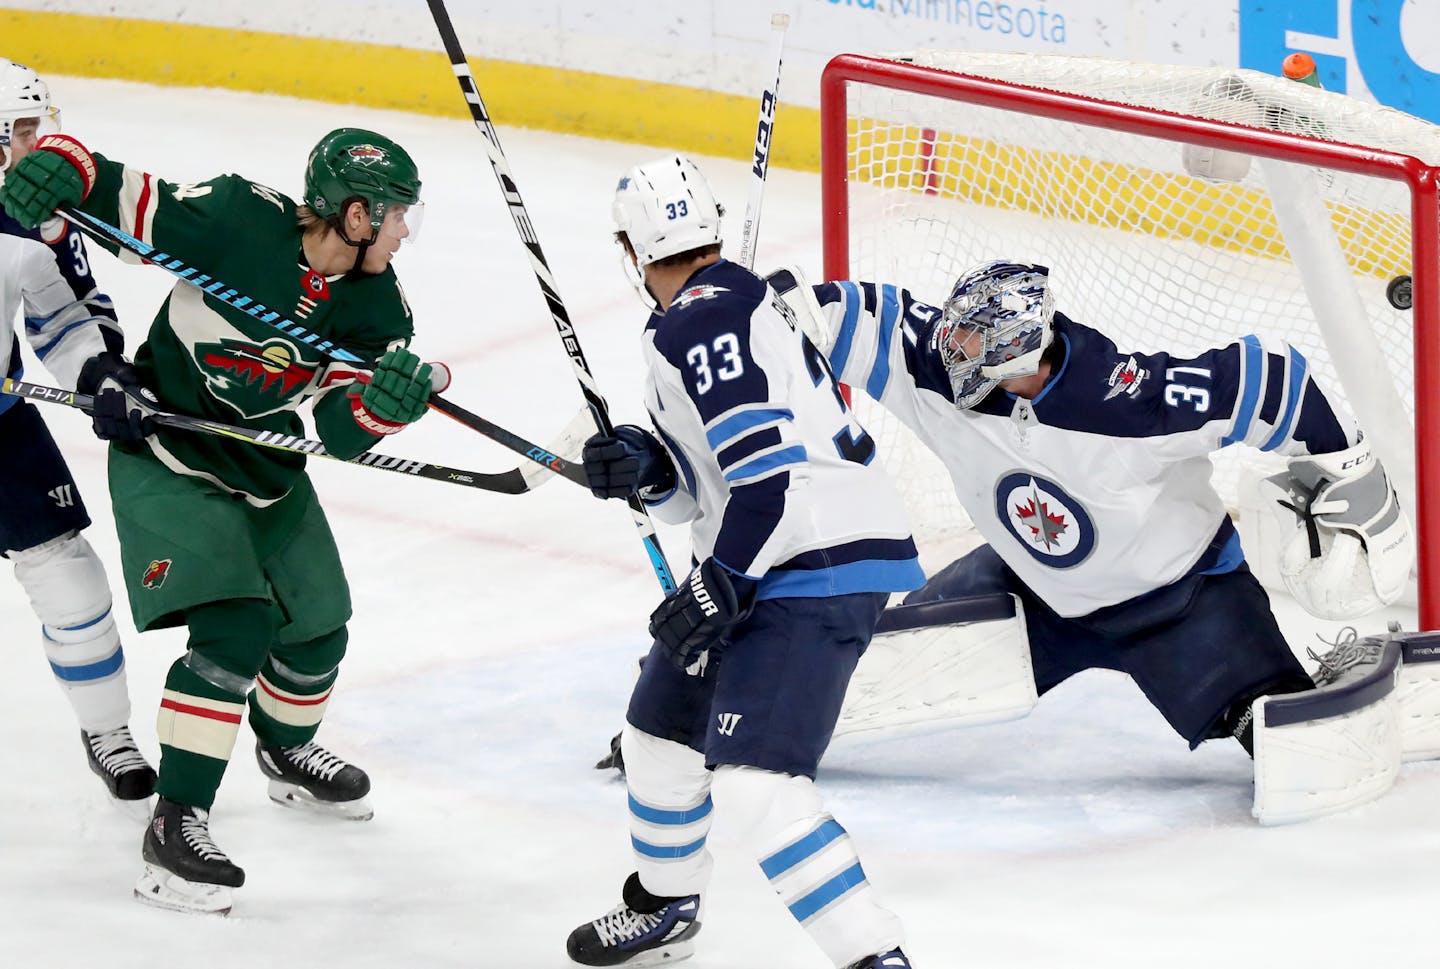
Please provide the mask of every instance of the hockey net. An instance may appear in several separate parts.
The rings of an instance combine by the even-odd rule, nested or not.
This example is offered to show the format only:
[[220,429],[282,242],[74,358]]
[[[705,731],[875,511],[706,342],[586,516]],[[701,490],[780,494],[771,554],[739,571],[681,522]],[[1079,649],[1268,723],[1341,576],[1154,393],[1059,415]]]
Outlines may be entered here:
[[[825,201],[825,277],[894,282],[939,305],[962,270],[993,258],[1048,264],[1058,307],[1072,318],[1101,328],[1125,351],[1196,351],[1252,333],[1291,342],[1365,427],[1419,526],[1424,566],[1428,528],[1416,511],[1416,422],[1437,432],[1425,393],[1417,416],[1417,386],[1433,388],[1436,322],[1436,165],[1440,165],[1440,129],[1417,118],[1276,76],[1234,69],[1173,67],[1051,55],[921,52],[877,58],[842,55],[831,62],[822,81],[822,190]],[[921,544],[951,553],[973,540],[944,468],[895,421],[865,400],[856,404],[906,494]],[[1232,509],[1244,508],[1244,482],[1270,467],[1260,454],[1239,444],[1214,455],[1214,482]]]

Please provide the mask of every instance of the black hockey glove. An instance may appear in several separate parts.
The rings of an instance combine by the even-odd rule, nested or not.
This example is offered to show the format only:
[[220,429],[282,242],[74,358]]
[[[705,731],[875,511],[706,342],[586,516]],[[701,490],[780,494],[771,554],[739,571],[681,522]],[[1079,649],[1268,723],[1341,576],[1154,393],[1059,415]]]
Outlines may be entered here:
[[643,429],[633,425],[621,425],[614,428],[614,435],[595,434],[585,442],[582,458],[589,486],[597,498],[625,498],[642,488],[662,492],[667,491],[675,484],[675,472],[672,462],[659,441]]
[[158,409],[158,403],[152,393],[142,386],[134,366],[120,354],[107,351],[90,358],[83,366],[77,382],[77,391],[95,397],[91,412],[93,432],[102,440],[137,442],[154,433],[154,423],[150,416]]
[[649,633],[661,644],[677,668],[688,669],[700,659],[700,655],[722,638],[748,615],[753,605],[757,584],[754,580],[730,571],[709,557],[698,566],[675,592],[669,595],[650,616]]

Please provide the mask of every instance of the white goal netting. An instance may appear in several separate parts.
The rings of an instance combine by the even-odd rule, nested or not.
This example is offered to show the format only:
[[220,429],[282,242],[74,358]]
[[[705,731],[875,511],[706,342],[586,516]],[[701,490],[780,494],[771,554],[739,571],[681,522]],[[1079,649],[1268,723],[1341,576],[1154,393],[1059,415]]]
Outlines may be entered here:
[[[1234,128],[1234,146],[1214,153],[1186,146],[1183,135],[1156,137],[1132,133],[1093,99],[1412,155],[1430,165],[1440,164],[1440,128],[1410,116],[1275,76],[1233,69],[1170,67],[1064,56],[918,52],[885,60],[1076,95],[1067,100],[1087,114],[1084,123],[1026,113],[1023,89],[997,107],[972,103],[965,92],[919,93],[860,78],[846,84],[845,205],[830,216],[848,226],[848,248],[836,254],[827,222],[827,274],[898,283],[938,305],[961,270],[988,259],[1009,258],[1049,265],[1059,309],[1110,334],[1122,350],[1197,350],[1253,333],[1289,341],[1307,355],[1316,374],[1360,419],[1406,496],[1413,495],[1414,354],[1412,310],[1394,306],[1387,294],[1396,279],[1412,276],[1412,192],[1407,182],[1302,162],[1265,159],[1246,154],[1245,128]],[[952,541],[968,529],[942,467],[885,414],[856,401],[892,472],[905,483],[922,542]],[[1235,508],[1242,469],[1257,453],[1236,445],[1215,455],[1215,484]]]

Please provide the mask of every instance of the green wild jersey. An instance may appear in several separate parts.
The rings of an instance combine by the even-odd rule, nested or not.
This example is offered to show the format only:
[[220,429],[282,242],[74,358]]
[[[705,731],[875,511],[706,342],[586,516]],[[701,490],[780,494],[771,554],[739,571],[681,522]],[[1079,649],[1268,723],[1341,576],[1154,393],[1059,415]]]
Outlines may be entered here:
[[[413,331],[412,316],[394,272],[322,276],[305,265],[294,201],[274,190],[231,174],[197,184],[177,185],[95,155],[99,178],[81,208],[197,269],[340,346],[373,362],[391,347],[407,345]],[[345,391],[354,382],[352,365],[335,363],[302,342],[179,281],[158,312],[134,360],[146,385],[154,390],[165,410],[286,434],[304,434],[297,406],[311,398],[317,434],[332,454],[352,458],[379,440],[356,424]],[[161,428],[147,443],[158,458],[174,471],[208,479],[260,506],[284,497],[304,468],[305,456],[209,435]]]

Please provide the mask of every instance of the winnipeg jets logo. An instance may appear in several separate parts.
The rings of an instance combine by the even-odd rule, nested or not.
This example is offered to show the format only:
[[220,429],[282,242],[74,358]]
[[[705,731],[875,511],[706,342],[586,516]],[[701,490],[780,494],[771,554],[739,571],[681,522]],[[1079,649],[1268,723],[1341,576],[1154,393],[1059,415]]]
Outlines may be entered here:
[[1083,562],[1094,549],[1096,537],[1093,522],[1084,507],[1055,482],[1026,471],[1013,471],[1002,476],[995,489],[995,511],[999,520],[1031,556],[1050,568],[1067,569]]
[[1131,397],[1137,395],[1144,380],[1148,375],[1148,371],[1140,368],[1132,355],[1124,362],[1116,365],[1112,371],[1107,381],[1110,388],[1103,399],[1109,400],[1123,393]]
[[721,293],[729,292],[727,288],[706,284],[702,284],[691,287],[680,292],[672,302],[671,309],[680,308],[690,303],[714,298]]

